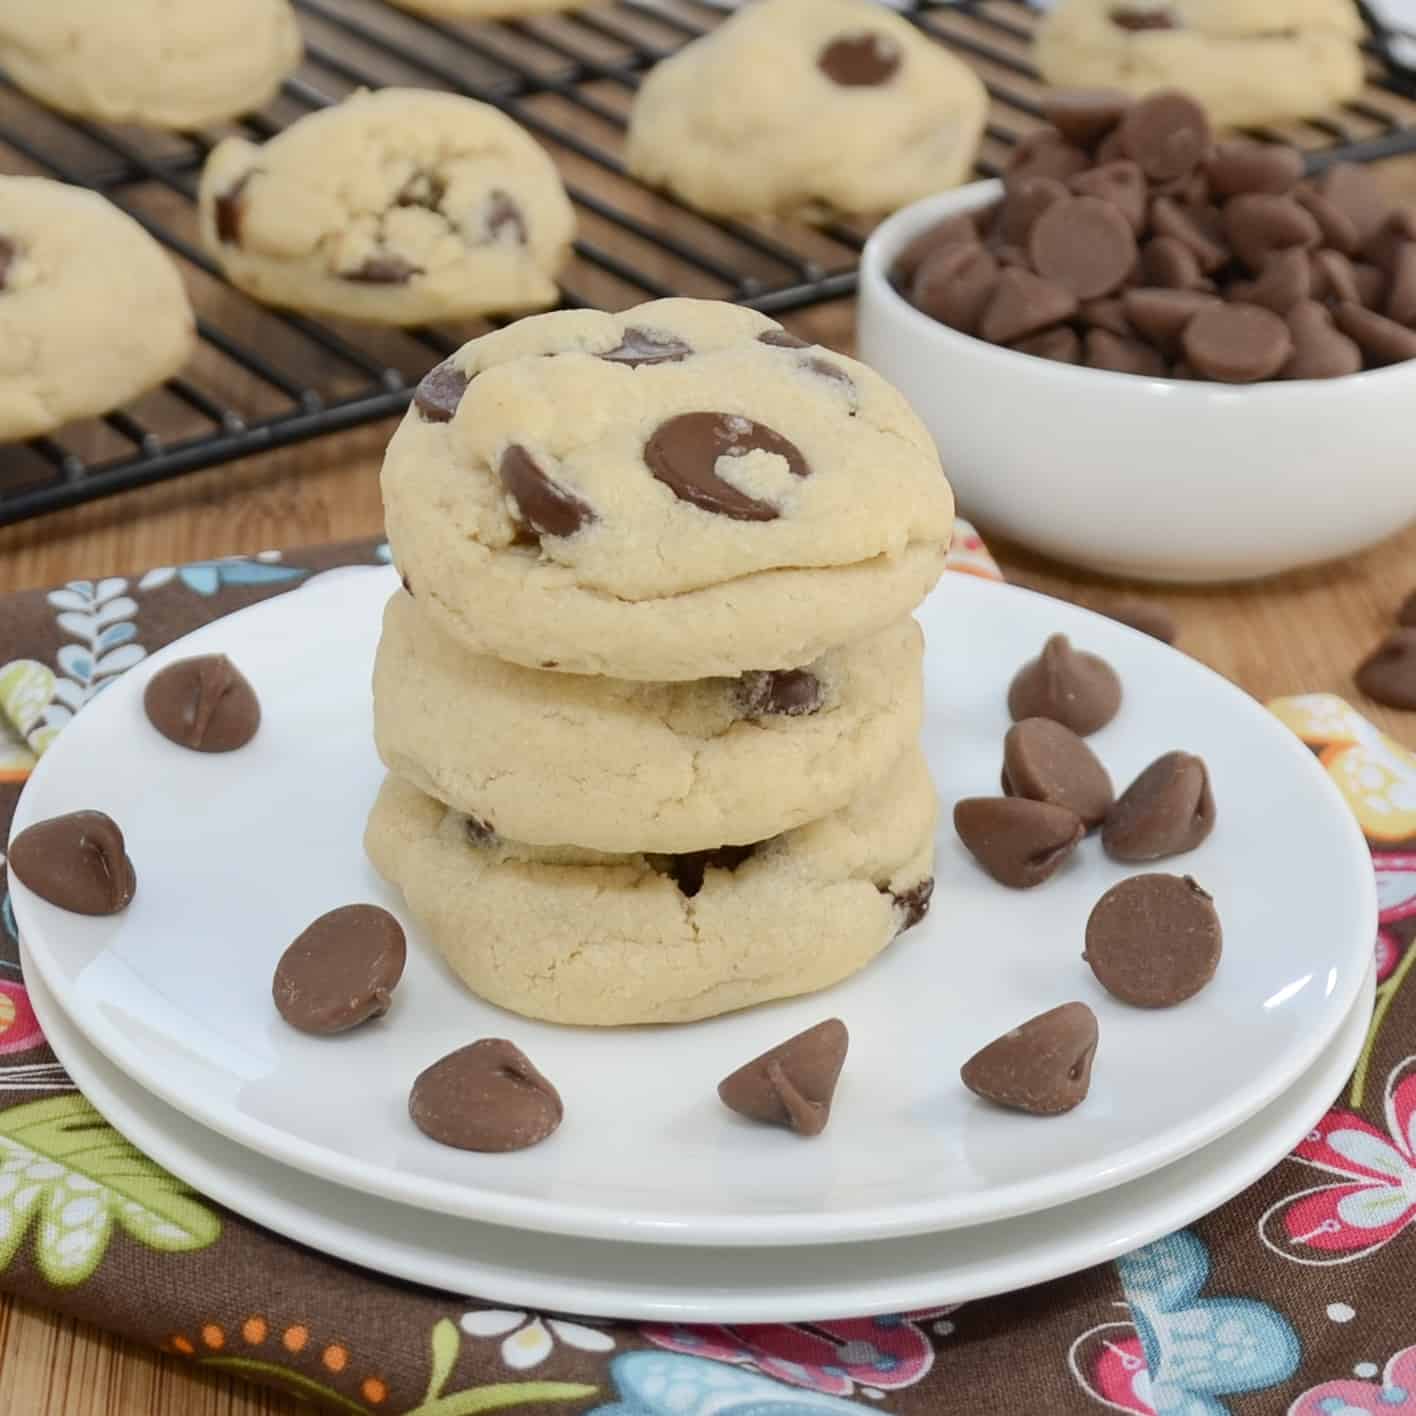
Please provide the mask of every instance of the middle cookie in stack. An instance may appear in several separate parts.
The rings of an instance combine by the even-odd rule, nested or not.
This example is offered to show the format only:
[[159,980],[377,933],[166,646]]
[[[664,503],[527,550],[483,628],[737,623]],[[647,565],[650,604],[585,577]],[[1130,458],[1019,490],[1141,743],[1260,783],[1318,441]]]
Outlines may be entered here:
[[930,438],[897,393],[863,365],[799,342],[765,317],[731,305],[667,300],[624,313],[568,312],[531,319],[473,342],[427,377],[385,460],[384,491],[390,539],[407,588],[389,603],[375,675],[376,736],[390,774],[368,823],[367,850],[456,971],[476,993],[525,1015],[585,1025],[685,1021],[827,986],[859,969],[928,908],[936,799],[919,748],[922,637],[909,615],[944,567],[953,503]]

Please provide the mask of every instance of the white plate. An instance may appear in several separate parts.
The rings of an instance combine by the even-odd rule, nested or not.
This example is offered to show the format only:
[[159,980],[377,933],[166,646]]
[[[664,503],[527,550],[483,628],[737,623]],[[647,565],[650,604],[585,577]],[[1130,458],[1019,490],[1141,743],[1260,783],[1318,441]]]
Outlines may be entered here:
[[[1308,750],[1253,701],[1187,657],[1110,621],[1026,592],[951,574],[921,612],[928,635],[926,747],[943,797],[935,912],[862,975],[828,994],[683,1028],[598,1032],[527,1023],[469,997],[416,935],[393,1012],[375,1025],[337,1039],[311,1039],[286,1027],[269,1002],[271,971],[290,938],[325,909],[364,898],[399,906],[364,861],[359,838],[381,772],[371,745],[368,681],[381,604],[396,582],[392,570],[336,571],[293,593],[218,622],[133,669],[79,715],[45,756],[21,799],[14,828],[81,806],[108,810],[125,829],[140,881],[134,904],[113,919],[72,916],[15,887],[16,918],[46,984],[94,1044],[133,1078],[195,1119],[284,1163],[368,1192],[462,1217],[592,1237],[700,1244],[834,1243],[986,1222],[1063,1203],[1137,1177],[1210,1142],[1274,1098],[1310,1065],[1350,1011],[1371,958],[1376,903],[1369,854],[1352,817]],[[988,881],[954,839],[946,806],[961,794],[996,792],[1008,677],[1056,629],[1109,656],[1128,686],[1127,707],[1093,742],[1123,783],[1162,750],[1185,747],[1209,759],[1221,814],[1213,838],[1181,863],[1216,895],[1226,928],[1226,957],[1214,983],[1189,1004],[1163,1013],[1133,1011],[1106,997],[1079,959],[1085,918],[1103,889],[1130,872],[1106,861],[1094,840],[1046,888],[1019,895]],[[512,1036],[563,1091],[568,1119],[548,1144],[511,1156],[481,1156],[445,1149],[418,1134],[406,1116],[407,1088],[421,1068],[458,1045],[485,1034]],[[957,1082],[958,1065],[981,1044],[1024,1018],[1072,997],[1089,1000],[1100,1016],[1102,1040],[1090,1101],[1064,1120],[1042,1123],[976,1103]],[[713,1094],[721,1075],[769,1045],[833,1012],[848,1020],[854,1039],[831,1130],[811,1143],[731,1117]],[[147,678],[175,656],[221,649],[251,677],[267,712],[256,741],[226,758],[185,752],[153,732],[140,705]]]
[[27,966],[31,999],[50,1042],[84,1093],[136,1146],[203,1193],[259,1224],[336,1257],[412,1282],[505,1304],[606,1318],[687,1322],[768,1323],[864,1316],[962,1302],[1024,1287],[1099,1264],[1174,1230],[1219,1206],[1275,1165],[1318,1120],[1349,1077],[1366,1035],[1375,984],[1370,973],[1355,1008],[1313,1067],[1267,1109],[1209,1146],[1145,1178],[1040,1215],[914,1238],[792,1248],[680,1248],[547,1236],[416,1211],[290,1170],[216,1135],[152,1098],[89,1045]]

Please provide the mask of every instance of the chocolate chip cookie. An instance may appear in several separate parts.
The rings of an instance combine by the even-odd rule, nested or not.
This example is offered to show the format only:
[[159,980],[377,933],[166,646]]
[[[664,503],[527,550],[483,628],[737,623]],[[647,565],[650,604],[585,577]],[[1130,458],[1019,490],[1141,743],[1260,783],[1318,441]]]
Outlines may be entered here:
[[440,630],[405,592],[388,603],[374,675],[375,730],[380,753],[388,770],[519,842],[547,845],[573,843],[598,850],[680,852],[759,841],[833,812],[882,776],[918,734],[921,714],[922,635],[909,618],[827,654],[805,669],[665,684],[543,672],[469,653]]
[[910,24],[867,0],[759,0],[653,69],[640,87],[631,116],[626,159],[632,173],[704,210],[727,214],[777,214],[824,218],[832,212],[884,212],[967,179],[982,132],[988,103],[983,84],[969,67]]
[[1034,58],[1048,83],[1062,87],[1109,88],[1139,96],[1159,89],[1180,87],[1202,102],[1216,124],[1233,127],[1316,115],[1363,91],[1362,24],[1354,0],[1059,0],[1038,28]]
[[872,370],[841,355],[805,344],[756,311],[717,302],[669,300],[622,312],[569,311],[535,317],[474,340],[426,377],[388,449],[382,473],[386,521],[394,556],[425,614],[468,649],[532,668],[662,682],[807,666],[830,649],[895,623],[913,610],[942,572],[953,519],[952,496],[930,436],[898,393]]
[[362,93],[297,122],[262,147],[234,137],[215,148],[202,174],[200,205],[202,240],[233,283],[263,302],[374,323],[400,325],[542,309],[556,302],[555,275],[567,259],[574,230],[574,214],[552,161],[524,131],[496,109],[457,95],[420,90],[388,89]]
[[289,0],[185,0],[179,5],[166,0],[61,0],[6,0],[0,7],[0,66],[21,89],[53,108],[105,121],[184,130],[230,119],[266,104],[300,61],[303,44]]
[[830,986],[862,968],[901,932],[924,916],[930,898],[936,798],[922,754],[912,746],[879,783],[830,816],[765,842],[691,854],[603,854],[569,848],[536,848],[512,843],[395,777],[385,779],[364,839],[374,866],[404,894],[410,912],[464,983],[490,1002],[527,1016],[563,1023],[602,1026],[689,1021]]
[[171,377],[187,360],[194,344],[195,320],[179,272],[163,250],[134,220],[94,192],[35,177],[0,177],[0,441],[36,436],[79,418],[109,411]]

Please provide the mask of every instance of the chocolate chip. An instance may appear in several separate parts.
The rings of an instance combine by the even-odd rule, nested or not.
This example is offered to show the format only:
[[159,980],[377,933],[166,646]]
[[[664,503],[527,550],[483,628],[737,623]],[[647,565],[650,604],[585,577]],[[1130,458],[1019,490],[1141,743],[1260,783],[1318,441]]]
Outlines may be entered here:
[[1381,268],[1365,262],[1358,261],[1351,264],[1359,303],[1369,308],[1379,308],[1386,298],[1387,277]]
[[124,909],[134,896],[136,885],[134,867],[126,852],[122,832],[111,818],[100,811],[82,810],[40,821],[25,829],[10,842],[8,869],[22,884],[48,902],[68,911],[86,915],[112,915]]
[[[756,337],[758,342],[772,347],[798,350],[813,347],[811,343],[784,329],[767,330]],[[899,259],[902,264],[910,254],[912,247],[906,249]],[[965,223],[972,233],[972,223]],[[931,231],[925,235],[934,235]]]
[[1300,186],[1292,194],[1299,204],[1307,210],[1318,224],[1323,245],[1351,256],[1358,250],[1360,243],[1356,225],[1348,215],[1328,199],[1310,187]]
[[936,882],[932,876],[901,892],[892,891],[886,886],[879,887],[882,893],[891,895],[898,921],[897,933],[901,933],[920,923],[928,914]]
[[1195,995],[1214,977],[1222,952],[1222,928],[1211,897],[1190,877],[1153,873],[1129,877],[1108,891],[1093,909],[1086,928],[1085,960],[1102,986],[1120,1000],[1143,1008],[1171,1007]]
[[1000,273],[998,262],[990,252],[975,244],[957,243],[938,249],[923,262],[915,278],[911,298],[916,307],[933,318],[965,333],[975,333],[979,320],[997,285]]
[[745,417],[715,412],[694,412],[676,416],[661,424],[645,445],[645,460],[653,476],[669,487],[676,497],[706,511],[743,521],[769,521],[781,515],[777,506],[750,496],[724,480],[717,472],[718,460],[760,451],[782,457],[792,475],[806,478],[812,470],[796,445],[766,425]]
[[[892,280],[901,290],[909,287],[916,273],[928,256],[941,247],[958,244],[977,247],[979,240],[978,229],[969,215],[959,215],[932,226],[911,240],[897,257],[891,271]],[[771,330],[758,335],[759,342],[783,348],[808,348],[810,343],[785,330]]]
[[822,707],[823,689],[820,680],[807,669],[771,671],[750,671],[740,676],[736,687],[737,701],[744,715],[750,718],[769,716],[797,717],[813,714]]
[[463,824],[464,834],[469,844],[479,847],[489,846],[498,840],[495,829],[489,822],[480,817],[469,813],[464,818]]
[[1046,718],[1029,718],[1015,724],[1005,736],[1003,777],[1008,795],[1065,807],[1079,817],[1087,828],[1100,824],[1114,802],[1114,788],[1105,768],[1084,741],[1066,726]]
[[1397,613],[1396,620],[1398,624],[1405,627],[1416,628],[1416,591],[1413,591],[1405,600]]
[[997,343],[1010,343],[1069,318],[1077,309],[1077,298],[1063,285],[1043,278],[1022,267],[1010,267],[1002,271],[992,295],[979,321],[978,331],[984,339]]
[[961,1068],[961,1079],[967,1090],[995,1104],[1034,1115],[1051,1116],[1071,1111],[1087,1097],[1099,1035],[1097,1018],[1087,1005],[1074,1001],[1032,1018],[982,1048]]
[[1337,325],[1361,347],[1371,364],[1381,365],[1400,362],[1416,357],[1416,332],[1354,302],[1342,302],[1335,307],[1334,314]]
[[1206,165],[1206,171],[1213,193],[1223,198],[1253,192],[1277,195],[1288,194],[1303,177],[1304,165],[1302,155],[1296,148],[1276,144],[1247,141],[1230,141],[1219,144]]
[[1073,649],[1066,635],[1055,634],[1047,640],[1039,657],[1025,664],[1015,675],[1008,692],[1008,709],[1014,721],[1041,716],[1062,723],[1081,736],[1091,735],[1113,719],[1119,709],[1122,697],[1121,683],[1112,667],[1097,655]]
[[1158,604],[1142,601],[1125,601],[1099,607],[1099,612],[1110,618],[1148,635],[1166,644],[1173,644],[1178,632],[1174,618],[1166,608]]
[[368,284],[397,285],[408,283],[414,276],[423,274],[424,270],[398,255],[390,254],[370,256],[356,269],[339,273],[341,278],[350,282]]
[[407,961],[404,930],[389,912],[373,905],[357,904],[341,907],[324,914],[307,927],[284,952],[276,968],[272,988],[275,1006],[286,1022],[300,1031],[321,1035],[339,1034],[386,1013]]
[[458,1149],[501,1154],[524,1149],[544,1141],[560,1126],[564,1106],[556,1089],[512,1042],[501,1039],[484,1039],[448,1054],[417,1076],[410,1093],[409,1114],[415,1125],[433,1140]]
[[434,211],[439,211],[447,189],[447,182],[438,172],[419,170],[408,179],[395,197],[395,205],[399,207],[413,207]]
[[432,368],[420,381],[414,393],[414,405],[425,422],[448,422],[453,418],[470,381],[468,376],[461,371],[452,356]]
[[843,1021],[833,1018],[809,1028],[757,1057],[727,1076],[718,1086],[718,1097],[727,1108],[752,1120],[784,1127],[810,1138],[820,1134],[829,1122],[833,1098],[849,1047],[849,1033]]
[[1087,829],[1078,814],[1065,807],[1023,797],[969,797],[956,803],[953,816],[955,829],[962,843],[996,881],[1013,889],[1030,889],[1050,879],[1083,838]]
[[1132,102],[1131,96],[1119,91],[1103,90],[1054,90],[1045,92],[1039,101],[1044,119],[1069,142],[1083,148],[1090,148],[1115,129]]
[[1056,178],[1041,176],[1026,176],[1007,180],[1005,197],[999,209],[993,232],[994,239],[1006,244],[1020,244],[1026,241],[1037,219],[1050,205],[1069,196],[1068,187]]
[[1210,274],[1228,262],[1229,252],[1224,242],[1224,233],[1221,216],[1215,209],[1183,205],[1171,197],[1161,196],[1152,203],[1151,220],[1155,233],[1160,237],[1169,237],[1179,242],[1193,254],[1200,271]]
[[17,246],[13,241],[0,235],[0,293],[6,289],[9,273],[17,255]]
[[1031,231],[1028,249],[1036,274],[1069,290],[1079,299],[1090,299],[1109,294],[1123,283],[1137,262],[1136,237],[1123,213],[1111,203],[1088,195],[1054,203],[1039,218]]
[[1108,297],[1098,300],[1082,302],[1078,311],[1078,317],[1085,326],[1106,330],[1124,338],[1133,338],[1136,332],[1126,315],[1123,298]]
[[1251,193],[1232,198],[1223,209],[1223,226],[1235,255],[1254,274],[1261,272],[1272,252],[1294,246],[1316,249],[1321,239],[1321,232],[1314,217],[1292,197]]
[[1076,331],[1067,326],[1060,326],[1015,342],[1009,346],[1018,352],[1069,364],[1077,364],[1081,357],[1081,340]]
[[629,326],[624,329],[620,343],[614,348],[597,356],[602,360],[634,367],[682,361],[694,352],[690,345],[673,335],[636,326]]
[[1137,164],[1128,160],[1122,160],[1103,165],[1075,175],[1068,184],[1073,193],[1092,196],[1117,206],[1133,230],[1138,236],[1146,225],[1148,192],[1145,178]]
[[818,377],[826,379],[840,385],[854,401],[858,391],[854,382],[844,370],[827,359],[819,357],[809,357],[803,361],[802,367]]
[[1194,251],[1175,237],[1159,236],[1148,242],[1142,252],[1141,267],[1146,283],[1153,286],[1177,289],[1191,289],[1202,288],[1206,282]]
[[1208,837],[1214,826],[1216,809],[1204,760],[1183,752],[1170,752],[1157,759],[1132,782],[1106,815],[1102,836],[1103,848],[1112,859],[1128,863],[1149,862],[1194,850]]
[[1132,326],[1161,349],[1173,350],[1178,344],[1185,327],[1200,311],[1219,304],[1218,298],[1198,291],[1149,287],[1140,287],[1125,292],[1121,300],[1126,315]]
[[752,856],[757,848],[755,844],[718,847],[714,849],[661,857],[663,868],[686,898],[694,898],[703,887],[707,870],[714,869],[732,872]]
[[1018,178],[1035,175],[1052,177],[1064,181],[1090,166],[1090,161],[1085,150],[1067,141],[1055,130],[1044,128],[1028,133],[1017,143],[1009,157],[1006,169],[1007,176]]
[[525,447],[513,442],[503,452],[498,468],[499,478],[517,508],[518,519],[537,535],[564,537],[570,536],[598,519],[589,505],[557,483],[543,470]]
[[243,198],[244,192],[255,172],[246,172],[231,187],[215,198],[213,205],[214,224],[219,242],[237,246],[241,245],[242,227],[245,204]]
[[1334,250],[1320,250],[1310,260],[1312,277],[1310,294],[1316,299],[1321,299],[1336,303],[1347,301],[1362,303],[1355,268],[1348,257]]
[[1109,20],[1115,27],[1131,32],[1155,30],[1173,30],[1181,27],[1177,16],[1170,9],[1143,9],[1124,7],[1114,7],[1108,13]]
[[507,232],[516,244],[525,245],[528,237],[526,222],[521,208],[508,193],[500,189],[494,189],[488,196],[485,218],[486,227],[490,241],[500,241]]
[[400,580],[403,590],[411,596],[414,592],[410,578],[407,573],[400,573]]
[[1337,330],[1329,310],[1318,302],[1309,301],[1292,308],[1286,317],[1295,351],[1281,373],[1285,379],[1310,379],[1335,377],[1360,371],[1362,367],[1361,351],[1355,342]]
[[1357,246],[1361,247],[1376,235],[1387,220],[1391,205],[1380,184],[1368,171],[1354,164],[1340,162],[1329,165],[1315,181],[1314,190],[1342,213],[1355,228]]
[[1416,709],[1416,628],[1404,627],[1396,630],[1359,666],[1355,676],[1357,686],[1370,698],[1383,705],[1400,709]]
[[1117,129],[1121,145],[1127,155],[1138,163],[1148,177],[1157,181],[1168,181],[1185,175],[1208,158],[1212,145],[1212,132],[1204,109],[1190,96],[1174,91],[1162,91],[1151,95],[1132,106],[1123,117]]
[[187,657],[168,665],[150,679],[144,693],[144,708],[151,724],[165,737],[180,746],[207,753],[222,753],[239,749],[253,738],[261,722],[261,706],[252,686],[224,654]]
[[[1271,253],[1260,275],[1247,292],[1247,300],[1284,315],[1295,306],[1309,299],[1313,292],[1315,271],[1307,251],[1298,246]],[[1346,258],[1334,253],[1325,253],[1344,263]]]
[[817,66],[832,82],[845,87],[871,87],[884,85],[897,73],[901,63],[900,47],[892,37],[876,32],[864,31],[837,37],[826,45],[817,55]]
[[[1387,317],[1403,325],[1409,325],[1416,321],[1416,243],[1403,243],[1394,255],[1390,268],[1390,284],[1387,292],[1385,313]],[[1359,299],[1354,275],[1352,295],[1346,298]]]
[[1234,303],[1214,306],[1199,313],[1187,325],[1182,336],[1182,347],[1188,363],[1204,378],[1226,383],[1250,383],[1272,378],[1282,369],[1293,352],[1293,342],[1285,321],[1272,311],[1253,304]]
[[1156,350],[1140,341],[1119,336],[1102,329],[1087,330],[1083,344],[1083,362],[1091,368],[1160,379],[1168,375],[1164,360]]

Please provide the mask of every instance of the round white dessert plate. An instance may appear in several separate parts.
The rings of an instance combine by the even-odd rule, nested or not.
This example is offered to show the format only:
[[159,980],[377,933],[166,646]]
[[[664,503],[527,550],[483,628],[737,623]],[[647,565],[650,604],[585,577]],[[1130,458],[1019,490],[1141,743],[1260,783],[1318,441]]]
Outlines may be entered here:
[[[383,603],[398,581],[392,569],[331,571],[294,592],[224,619],[141,663],[82,711],[43,758],[20,800],[13,829],[80,807],[107,810],[124,829],[139,881],[135,901],[118,916],[88,919],[53,907],[12,881],[15,914],[37,971],[85,1036],[129,1076],[195,1120],[284,1164],[386,1198],[464,1218],[585,1237],[687,1244],[820,1244],[925,1232],[1031,1213],[1130,1181],[1211,1142],[1276,1098],[1313,1063],[1352,1009],[1370,961],[1377,906],[1369,853],[1349,812],[1311,753],[1256,703],[1188,657],[1109,620],[1032,593],[951,573],[920,611],[927,637],[925,746],[941,797],[935,908],[858,977],[827,993],[685,1027],[599,1031],[532,1023],[478,1001],[455,980],[363,857],[360,834],[382,773],[372,745],[368,680]],[[1161,752],[1181,747],[1207,758],[1218,799],[1219,825],[1203,847],[1174,863],[1214,893],[1225,927],[1225,956],[1214,982],[1186,1005],[1162,1012],[1132,1010],[1107,996],[1080,960],[1085,922],[1100,894],[1132,871],[1107,861],[1094,838],[1042,889],[1012,893],[987,878],[954,838],[949,809],[961,795],[996,794],[1008,679],[1054,630],[1108,657],[1127,684],[1125,707],[1091,742],[1122,785]],[[272,970],[289,941],[323,911],[360,899],[384,903],[410,925],[410,961],[388,1016],[351,1034],[321,1040],[289,1029],[270,1003]],[[567,1119],[547,1143],[509,1156],[446,1149],[420,1134],[407,1117],[408,1087],[422,1069],[454,1048],[485,1035],[511,1037],[562,1091]],[[1089,1002],[1100,1018],[1101,1043],[1088,1102],[1063,1119],[1043,1121],[984,1105],[961,1088],[958,1067],[977,1048],[1026,1018],[1073,998]],[[732,1116],[714,1095],[723,1074],[787,1036],[833,1014],[848,1022],[853,1040],[829,1129],[812,1142]],[[226,651],[254,683],[265,714],[251,745],[225,757],[188,752],[163,739],[145,719],[141,695],[152,673],[183,654]]]
[[54,1050],[88,1099],[139,1148],[197,1190],[249,1220],[334,1257],[407,1281],[517,1307],[641,1321],[764,1323],[859,1317],[963,1302],[1018,1289],[1102,1263],[1191,1222],[1222,1204],[1270,1169],[1314,1126],[1349,1077],[1366,1036],[1376,980],[1370,973],[1352,1011],[1312,1067],[1270,1106],[1214,1143],[1146,1177],[1041,1214],[929,1235],[818,1246],[691,1248],[582,1239],[517,1230],[415,1210],[289,1169],[215,1134],[152,1097],[89,1045],[35,975],[27,971],[32,1003]]

